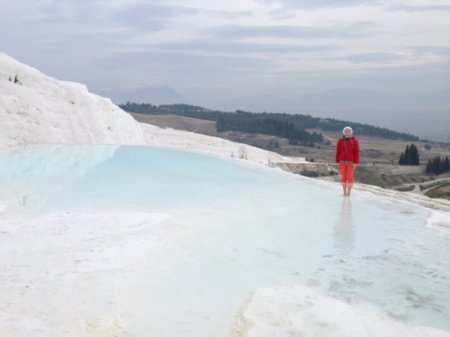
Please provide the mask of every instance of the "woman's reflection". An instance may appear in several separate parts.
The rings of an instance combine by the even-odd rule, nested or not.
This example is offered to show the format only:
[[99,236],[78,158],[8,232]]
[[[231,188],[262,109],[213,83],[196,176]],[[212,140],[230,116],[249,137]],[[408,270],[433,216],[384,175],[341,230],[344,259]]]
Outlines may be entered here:
[[353,250],[354,242],[354,234],[352,214],[352,207],[350,198],[343,198],[342,200],[340,216],[339,217],[335,227],[335,247],[338,253],[345,255],[349,254]]

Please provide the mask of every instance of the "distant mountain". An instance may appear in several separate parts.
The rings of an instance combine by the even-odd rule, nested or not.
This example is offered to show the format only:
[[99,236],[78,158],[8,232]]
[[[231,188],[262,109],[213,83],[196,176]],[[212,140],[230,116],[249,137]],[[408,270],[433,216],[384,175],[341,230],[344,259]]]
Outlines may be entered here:
[[156,104],[171,104],[183,102],[188,100],[172,88],[165,86],[143,86],[138,88],[130,89],[123,89],[101,90],[97,90],[100,95],[104,96],[109,97],[117,104],[125,103],[129,101],[132,102],[148,102],[150,101]]

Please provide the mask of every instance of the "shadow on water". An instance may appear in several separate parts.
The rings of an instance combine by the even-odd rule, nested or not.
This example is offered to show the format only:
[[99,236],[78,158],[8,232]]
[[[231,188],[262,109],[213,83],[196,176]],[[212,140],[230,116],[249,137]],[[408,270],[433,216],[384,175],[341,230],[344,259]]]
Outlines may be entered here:
[[353,221],[352,204],[350,198],[343,198],[341,205],[340,213],[336,223],[334,231],[335,243],[335,247],[338,253],[344,255],[348,255],[353,251],[354,245],[354,234]]

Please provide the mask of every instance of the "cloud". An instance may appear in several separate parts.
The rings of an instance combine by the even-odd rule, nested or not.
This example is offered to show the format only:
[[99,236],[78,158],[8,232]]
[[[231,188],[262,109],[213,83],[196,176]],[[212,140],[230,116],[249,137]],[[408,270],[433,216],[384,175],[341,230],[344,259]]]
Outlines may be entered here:
[[196,8],[192,7],[170,5],[166,5],[150,3],[137,3],[139,4],[132,5],[122,10],[115,12],[112,19],[114,21],[126,25],[127,27],[142,28],[154,30],[158,30],[167,26],[172,19],[179,19],[183,16],[189,16],[198,14],[200,10]]
[[89,48],[94,49],[92,50],[108,49],[112,47],[116,49],[123,48],[127,48],[127,41],[135,35],[135,33],[127,29],[116,29],[109,31],[87,33],[89,32],[63,32],[57,36],[53,37],[49,37],[46,41],[41,42],[41,49],[54,52],[61,51],[61,47],[65,50],[69,50]]
[[425,51],[429,51],[442,54],[450,54],[450,47],[448,46],[422,46],[420,47],[414,47],[418,50]]
[[[95,20],[101,22],[105,16],[112,10],[112,7],[104,4],[101,0],[83,1],[62,1],[51,0],[47,1],[36,1],[31,8],[33,14],[24,16],[25,20],[30,22],[51,23],[59,22],[60,23],[84,23]],[[26,8],[27,4],[23,0],[18,2],[18,8],[19,10],[21,5]]]
[[135,2],[125,2],[120,5],[116,5],[112,2],[107,2],[103,0],[59,1],[38,2],[33,5],[33,15],[24,15],[23,19],[29,23],[34,24],[45,25],[60,24],[64,27],[64,31],[69,30],[83,29],[89,27],[94,33],[106,28],[110,30],[120,28],[127,28],[135,30],[156,31],[167,27],[171,20],[179,18],[183,16],[190,16],[198,14],[201,10],[196,8],[187,6],[164,4],[157,1]]
[[350,55],[339,59],[349,61],[356,64],[370,64],[368,63],[377,64],[388,64],[404,59],[405,57],[401,55],[393,53],[375,52],[370,53],[362,53]]
[[418,54],[421,55],[433,55],[443,57],[450,57],[450,47],[444,46],[417,46],[409,48]]
[[286,25],[230,25],[211,28],[209,30],[212,35],[219,38],[234,39],[259,38],[261,37],[280,38],[297,38],[301,39],[308,38],[314,38],[318,39],[329,38],[349,38],[371,35],[371,29],[375,27],[375,25],[369,22],[357,22],[350,24],[338,24],[325,27],[302,26]]
[[378,0],[256,0],[260,3],[264,5],[275,5],[292,8],[303,9],[326,8],[346,7],[362,5],[373,4],[378,4],[381,2]]
[[116,68],[119,63],[124,69],[144,67],[148,68],[155,67],[168,70],[176,70],[175,75],[180,78],[184,77],[188,77],[193,73],[200,73],[205,72],[209,74],[217,72],[226,72],[230,70],[237,70],[241,71],[246,69],[252,71],[270,65],[271,61],[266,59],[253,56],[233,55],[207,55],[195,53],[188,49],[181,50],[148,50],[132,52],[118,52],[97,61],[98,66],[109,68]]
[[397,5],[392,5],[388,7],[387,6],[388,10],[393,11],[414,12],[438,11],[450,11],[450,5],[413,5],[395,4]]
[[265,54],[301,54],[305,53],[330,51],[338,49],[338,47],[331,45],[312,45],[302,44],[272,43],[266,43],[246,42],[212,38],[213,39],[199,39],[183,42],[164,43],[151,45],[149,47],[161,50],[188,53],[219,54],[232,54],[236,55],[262,53]]
[[[135,2],[123,2],[119,5],[104,0],[58,1],[37,1],[29,6],[29,11],[25,10],[28,5],[23,0],[19,0],[17,7],[6,8],[6,23],[9,19],[12,23],[10,31],[0,32],[0,38],[4,35],[9,36],[8,40],[17,40],[18,44],[26,38],[38,43],[41,49],[47,51],[54,51],[60,48],[61,52],[68,50],[80,50],[91,48],[88,52],[107,53],[110,49],[131,48],[136,48],[136,43],[130,43],[137,37],[163,31],[170,28],[172,21],[196,15],[201,11],[193,7],[163,4],[157,1]],[[21,22],[26,29],[14,22]],[[83,53],[80,57],[84,57]]]

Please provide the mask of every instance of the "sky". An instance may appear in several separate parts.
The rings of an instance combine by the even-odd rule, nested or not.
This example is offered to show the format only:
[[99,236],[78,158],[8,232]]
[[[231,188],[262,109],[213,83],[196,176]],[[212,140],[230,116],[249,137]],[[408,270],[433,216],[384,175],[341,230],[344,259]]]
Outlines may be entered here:
[[450,139],[450,34],[450,0],[175,0],[14,0],[0,0],[3,27],[0,33],[0,43],[2,51],[57,78],[86,83],[91,91],[112,97],[115,102],[135,100],[159,104],[181,102],[229,110],[239,109],[309,114],[367,122],[433,137]]

